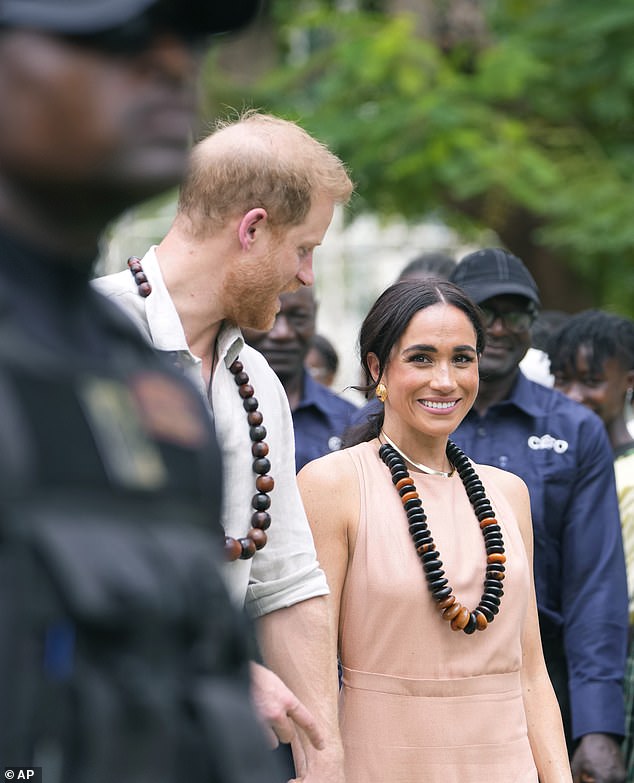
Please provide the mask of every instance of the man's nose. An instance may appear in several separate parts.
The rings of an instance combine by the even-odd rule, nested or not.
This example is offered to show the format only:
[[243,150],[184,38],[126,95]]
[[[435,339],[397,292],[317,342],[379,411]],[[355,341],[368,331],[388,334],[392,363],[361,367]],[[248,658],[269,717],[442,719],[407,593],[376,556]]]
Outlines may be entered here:
[[311,286],[314,284],[313,261],[313,253],[311,252],[301,261],[299,270],[297,274],[297,279],[305,286]]

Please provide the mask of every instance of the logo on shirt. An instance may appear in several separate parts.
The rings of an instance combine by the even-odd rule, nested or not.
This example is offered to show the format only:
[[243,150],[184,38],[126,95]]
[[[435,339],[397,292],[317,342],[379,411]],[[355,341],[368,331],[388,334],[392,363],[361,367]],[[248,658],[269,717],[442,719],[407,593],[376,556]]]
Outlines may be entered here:
[[529,437],[527,442],[529,447],[534,450],[539,450],[550,449],[559,454],[565,453],[569,449],[569,444],[567,441],[555,438],[549,434],[545,434],[542,436],[533,435]]

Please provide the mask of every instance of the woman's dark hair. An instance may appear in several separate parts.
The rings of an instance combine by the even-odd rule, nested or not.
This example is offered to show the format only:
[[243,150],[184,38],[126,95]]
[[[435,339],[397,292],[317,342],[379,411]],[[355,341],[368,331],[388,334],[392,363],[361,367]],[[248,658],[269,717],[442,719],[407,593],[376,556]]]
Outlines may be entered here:
[[604,311],[591,309],[572,315],[557,329],[551,334],[546,346],[551,365],[551,372],[555,373],[576,367],[577,354],[579,347],[583,345],[589,347],[589,356],[590,370],[595,373],[600,372],[606,359],[615,358],[626,371],[634,368],[634,323],[631,319]]
[[[440,303],[451,305],[464,313],[473,326],[476,336],[476,349],[479,355],[483,352],[485,344],[485,331],[479,308],[459,287],[446,280],[430,278],[425,280],[397,282],[385,290],[374,303],[364,320],[359,333],[359,353],[366,384],[353,387],[367,394],[374,391],[384,372],[393,348],[407,328],[412,318],[420,311]],[[367,421],[349,429],[344,436],[344,446],[350,446],[377,437],[383,424],[384,411],[382,407],[380,413],[369,416]],[[367,359],[370,353],[376,354],[379,365],[379,374],[376,380],[372,378]]]

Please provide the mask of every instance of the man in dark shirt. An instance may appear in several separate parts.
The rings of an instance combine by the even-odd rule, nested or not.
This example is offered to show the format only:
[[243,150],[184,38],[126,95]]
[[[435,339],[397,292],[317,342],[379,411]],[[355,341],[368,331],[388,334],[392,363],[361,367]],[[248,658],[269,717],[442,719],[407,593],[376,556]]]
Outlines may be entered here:
[[622,783],[626,778],[618,743],[624,733],[623,680],[628,628],[627,587],[611,449],[602,422],[595,414],[553,390],[527,380],[518,367],[530,345],[530,328],[540,305],[537,285],[520,259],[501,249],[491,248],[470,254],[458,263],[450,279],[465,290],[482,308],[487,329],[487,344],[480,361],[480,389],[475,405],[451,438],[476,462],[493,465],[514,472],[525,480],[530,492],[534,534],[534,572],[542,638],[547,666],[561,706],[572,756],[574,780],[601,783]]
[[272,329],[266,333],[245,329],[243,333],[247,342],[263,354],[279,378],[287,395],[293,418],[296,470],[298,471],[308,462],[341,447],[341,435],[350,424],[357,409],[355,405],[339,396],[314,380],[305,367],[305,359],[315,332],[317,308],[312,287],[302,287],[297,292],[283,294],[280,298],[281,306]]
[[[218,564],[223,538],[219,520],[221,463],[212,424],[195,388],[159,360],[134,327],[89,285],[101,231],[125,208],[179,183],[187,164],[196,104],[196,80],[201,44],[212,34],[238,28],[256,12],[256,0],[224,4],[188,0],[0,0],[0,622],[0,767],[41,765],[43,781],[161,783],[275,780],[270,757],[249,699],[248,635],[223,586]],[[25,776],[13,770],[5,778]]]

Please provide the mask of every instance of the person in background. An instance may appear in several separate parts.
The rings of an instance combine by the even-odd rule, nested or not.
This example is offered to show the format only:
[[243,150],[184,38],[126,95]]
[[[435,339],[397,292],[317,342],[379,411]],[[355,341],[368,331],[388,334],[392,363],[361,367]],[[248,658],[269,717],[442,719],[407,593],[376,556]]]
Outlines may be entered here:
[[414,281],[423,280],[431,277],[443,279],[448,279],[454,269],[456,262],[452,256],[442,252],[424,252],[407,263],[401,270],[397,278],[396,282],[403,281]]
[[554,380],[550,368],[550,363],[547,351],[547,345],[550,335],[570,316],[566,313],[558,310],[539,310],[531,327],[531,346],[520,363],[520,368],[523,374],[531,380],[549,387],[553,386]]
[[314,545],[296,484],[292,419],[284,390],[263,356],[245,343],[239,326],[263,330],[273,327],[281,296],[313,284],[313,252],[322,242],[336,205],[346,203],[354,187],[340,159],[295,123],[251,110],[231,122],[218,122],[214,131],[194,146],[173,224],[160,244],[129,264],[131,269],[96,280],[95,287],[128,312],[150,342],[193,380],[213,414],[225,465],[222,520],[226,536],[226,578],[235,601],[254,619],[265,665],[252,665],[254,697],[275,741],[292,742],[297,776],[307,782],[337,783],[343,774],[336,711],[337,687],[336,661],[329,659],[328,586],[316,558]]
[[627,584],[611,448],[603,423],[595,413],[569,400],[559,392],[528,380],[518,367],[531,342],[531,327],[541,304],[536,283],[521,260],[502,248],[487,248],[467,255],[457,265],[451,278],[481,307],[487,330],[487,345],[480,361],[480,388],[473,407],[453,435],[454,441],[479,462],[508,470],[524,478],[530,493],[535,545],[534,569],[541,633],[546,663],[558,697],[569,743],[574,781],[593,779],[596,783],[622,783],[626,776],[619,745],[624,733],[623,681],[628,633]]
[[323,335],[319,334],[315,334],[312,339],[304,363],[306,368],[313,379],[328,388],[332,387],[335,379],[339,364],[339,359],[337,351],[333,344]]
[[625,411],[634,388],[634,323],[631,319],[599,310],[588,310],[569,317],[550,337],[547,348],[556,389],[592,410],[602,419],[612,446],[629,588],[630,648],[626,681],[626,734],[624,751],[627,767],[628,780],[634,779],[634,651],[632,645],[632,629],[634,625],[634,438],[628,430]]
[[212,34],[239,28],[256,13],[257,2],[237,0],[229,6],[195,0],[80,0],[1,0],[0,5],[0,587],[0,763],[7,779],[29,774],[14,768],[40,766],[42,781],[153,783],[275,781],[273,765],[249,698],[247,634],[240,616],[230,603],[220,575],[222,532],[219,522],[222,465],[212,423],[194,387],[157,357],[128,319],[89,286],[101,233],[124,209],[179,184],[185,172],[195,115],[200,57]]
[[461,290],[447,281],[435,280],[395,283],[380,296],[364,320],[358,341],[366,385],[374,387],[383,407],[377,417],[359,428],[357,444],[309,463],[297,476],[320,558],[327,574],[335,604],[331,621],[344,673],[340,708],[347,783],[448,783],[512,782],[570,783],[571,779],[561,719],[541,651],[531,565],[532,539],[529,497],[522,479],[496,468],[475,464],[448,439],[474,402],[478,387],[478,364],[486,336],[476,307]]
[[281,306],[272,328],[267,333],[244,329],[245,339],[249,344],[263,354],[281,382],[288,399],[292,414],[295,444],[295,462],[297,471],[310,461],[340,448],[342,434],[350,423],[357,409],[355,405],[315,382],[305,367],[305,360],[315,334],[317,306],[312,288],[305,287],[291,293],[281,295]]

